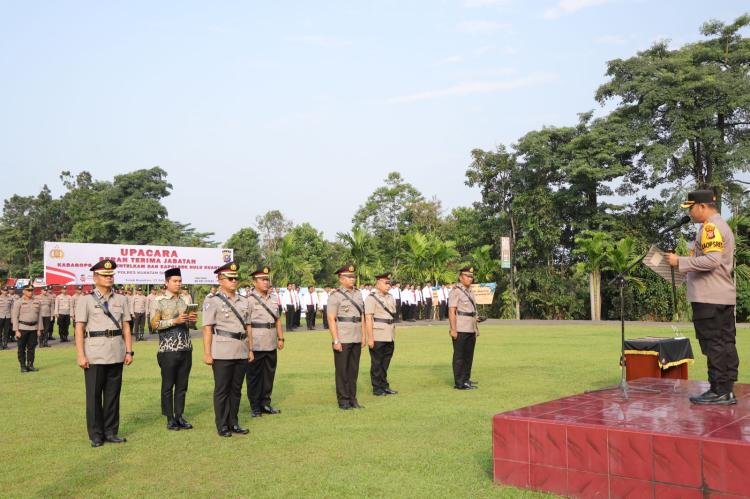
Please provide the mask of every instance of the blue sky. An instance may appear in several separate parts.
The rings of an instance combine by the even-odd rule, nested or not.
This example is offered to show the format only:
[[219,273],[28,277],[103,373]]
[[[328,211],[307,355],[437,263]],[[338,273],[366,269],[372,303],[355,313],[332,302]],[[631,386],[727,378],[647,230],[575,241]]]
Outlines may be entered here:
[[427,197],[438,197],[446,211],[478,200],[478,193],[463,184],[472,148],[494,149],[540,127],[574,124],[576,113],[599,108],[592,95],[605,80],[606,60],[629,57],[660,39],[670,39],[672,47],[701,39],[698,26],[712,17],[729,23],[750,8],[748,2],[736,0],[552,0],[546,1],[484,0],[153,2],[0,1],[0,197],[36,194],[45,182],[57,194],[63,194],[58,172],[88,170],[98,179],[157,165],[165,169],[175,190],[165,201],[171,218],[214,233],[222,241],[269,209],[279,209],[296,223],[309,222],[330,238],[351,228],[351,216],[390,171],[398,171]]

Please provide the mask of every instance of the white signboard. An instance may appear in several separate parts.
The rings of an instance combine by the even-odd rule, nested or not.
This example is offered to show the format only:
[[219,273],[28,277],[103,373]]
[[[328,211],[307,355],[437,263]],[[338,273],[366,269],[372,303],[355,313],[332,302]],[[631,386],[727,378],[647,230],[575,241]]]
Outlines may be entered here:
[[148,246],[140,245],[52,242],[44,242],[45,280],[47,284],[67,285],[92,284],[92,273],[89,269],[98,261],[109,258],[116,262],[117,266],[115,278],[115,284],[155,284],[164,282],[164,270],[176,267],[180,268],[184,284],[216,284],[217,280],[213,270],[233,259],[233,249],[165,246]]

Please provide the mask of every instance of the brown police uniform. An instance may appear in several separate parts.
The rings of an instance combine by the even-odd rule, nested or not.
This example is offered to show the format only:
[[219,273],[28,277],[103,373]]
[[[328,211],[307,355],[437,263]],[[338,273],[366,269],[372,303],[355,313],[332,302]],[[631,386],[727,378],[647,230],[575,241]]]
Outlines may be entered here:
[[49,347],[48,341],[52,338],[54,324],[52,316],[55,298],[48,289],[45,292],[37,296],[36,298],[40,304],[40,311],[44,325],[43,334],[41,338],[40,347]]
[[[361,352],[362,330],[362,319],[364,312],[364,305],[360,291],[355,288],[347,290],[341,286],[329,295],[327,313],[335,316],[338,334],[338,339],[342,346],[342,351],[333,350],[335,369],[336,392],[339,408],[346,409],[359,406],[357,399],[357,382]],[[356,271],[352,265],[340,268],[337,274]]]
[[133,322],[133,333],[138,341],[144,340],[144,333],[146,316],[147,298],[142,294],[135,293],[132,297],[131,304],[132,302]]
[[[211,353],[213,360],[212,366],[215,384],[213,397],[216,427],[220,434],[238,426],[238,416],[241,397],[242,386],[246,373],[249,351],[246,326],[250,323],[249,302],[237,292],[232,298],[219,291],[217,294],[205,300],[203,310],[203,325],[212,327]],[[231,262],[216,270],[217,274],[223,273],[222,268],[235,273],[239,267],[236,263]],[[239,319],[232,308],[239,314]]]
[[11,334],[12,325],[11,314],[13,302],[14,301],[7,290],[3,290],[0,294],[0,349],[8,349],[7,344]]
[[448,308],[456,308],[456,324],[457,338],[452,339],[453,347],[453,359],[452,363],[454,376],[454,386],[459,387],[470,385],[470,380],[476,341],[477,323],[477,316],[476,303],[473,293],[470,288],[464,287],[461,283],[457,283],[450,292],[448,299]]
[[[123,335],[124,324],[132,318],[127,298],[110,290],[109,294],[105,295],[95,288],[93,292],[78,299],[76,305],[75,316],[76,322],[84,325],[84,353],[90,366],[84,370],[86,394],[86,417],[88,434],[92,443],[116,438],[119,431],[120,394],[122,383],[122,374],[126,353],[126,346]],[[105,270],[114,273],[117,264],[110,260],[103,260],[94,265],[90,270],[95,271]],[[113,318],[106,314],[107,309]]]
[[[280,326],[277,304],[278,299],[271,289],[266,296],[253,289],[248,296],[250,320],[253,343],[254,360],[247,364],[247,393],[253,415],[257,416],[263,413],[275,414],[279,411],[271,406],[271,398],[277,363],[277,350],[279,338],[284,338],[279,334]],[[253,278],[261,273],[268,274],[269,269],[265,267],[253,273]]]
[[373,332],[374,346],[369,349],[371,360],[371,366],[370,373],[374,395],[383,395],[391,392],[387,377],[388,370],[394,351],[395,328],[394,319],[397,315],[395,298],[388,293],[382,293],[374,288],[371,294],[364,301],[366,316],[373,315]]
[[[35,356],[35,349],[37,345],[37,338],[43,334],[43,322],[40,311],[41,305],[39,301],[33,298],[22,297],[14,302],[11,317],[13,330],[21,334],[17,342],[17,354],[20,366],[21,372],[37,371],[34,366]],[[29,286],[28,289],[34,289]]]
[[54,314],[57,318],[58,328],[60,334],[61,342],[68,342],[69,331],[73,302],[73,298],[64,289],[55,299]]

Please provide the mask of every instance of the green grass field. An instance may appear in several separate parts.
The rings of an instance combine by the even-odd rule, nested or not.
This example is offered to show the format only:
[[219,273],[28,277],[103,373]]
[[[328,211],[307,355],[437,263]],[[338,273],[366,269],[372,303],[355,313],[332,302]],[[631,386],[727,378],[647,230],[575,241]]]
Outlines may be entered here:
[[[121,433],[129,442],[91,449],[86,435],[83,376],[75,361],[75,349],[59,346],[37,351],[37,373],[20,374],[14,350],[0,352],[0,396],[3,423],[0,429],[0,489],[3,496],[117,496],[146,497],[188,495],[201,497],[236,496],[543,497],[531,492],[495,485],[492,480],[491,418],[495,413],[619,382],[619,325],[554,324],[486,325],[478,341],[472,377],[481,383],[477,391],[452,390],[451,346],[445,325],[400,328],[389,377],[392,387],[400,391],[396,396],[373,397],[369,385],[369,355],[363,351],[359,382],[359,400],[367,409],[341,412],[336,406],[330,338],[324,331],[287,333],[286,349],[280,353],[273,401],[283,414],[251,420],[244,386],[240,422],[251,429],[249,436],[217,437],[213,423],[211,368],[202,364],[202,344],[196,341],[186,414],[195,430],[168,432],[159,407],[160,376],[155,357],[157,341],[135,343],[135,363],[125,369],[121,406]],[[742,362],[740,382],[750,382],[750,372],[744,366],[750,356],[750,328],[738,330],[738,348]],[[670,325],[628,327],[628,337],[650,335],[672,336]],[[690,378],[705,379],[705,364],[690,326],[680,328],[690,337],[697,357]]]

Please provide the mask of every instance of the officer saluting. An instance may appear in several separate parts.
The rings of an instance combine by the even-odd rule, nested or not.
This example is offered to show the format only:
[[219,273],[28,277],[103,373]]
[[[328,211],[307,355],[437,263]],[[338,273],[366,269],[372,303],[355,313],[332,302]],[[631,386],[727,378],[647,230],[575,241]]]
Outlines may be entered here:
[[131,332],[128,322],[131,316],[126,297],[113,292],[116,263],[106,258],[91,267],[95,287],[92,293],[84,296],[77,300],[75,315],[75,338],[78,364],[84,371],[86,394],[86,414],[87,428],[92,447],[99,447],[105,442],[122,443],[127,440],[118,436],[119,426],[119,409],[123,364],[130,365],[133,359]]
[[214,271],[218,276],[220,290],[215,295],[204,300],[203,326],[204,363],[212,366],[215,384],[213,397],[216,427],[218,434],[223,437],[231,437],[232,433],[246,434],[250,431],[238,425],[238,415],[243,381],[246,374],[246,364],[254,359],[252,350],[253,346],[250,326],[249,301],[237,293],[239,264],[230,262]]
[[453,345],[453,358],[454,388],[464,390],[478,388],[470,378],[475,345],[478,332],[476,301],[470,288],[474,278],[474,267],[465,267],[459,270],[459,282],[452,290],[448,298],[448,315],[450,326],[450,334]]
[[364,312],[364,305],[361,294],[354,286],[356,278],[356,268],[352,265],[347,265],[337,270],[341,287],[331,293],[328,302],[328,323],[332,339],[335,368],[336,391],[339,408],[343,410],[348,410],[354,408],[362,408],[356,399],[357,382],[361,349],[365,341],[362,320]]
[[259,268],[251,274],[253,281],[254,288],[248,295],[254,356],[254,360],[247,364],[247,391],[253,417],[260,417],[263,413],[270,414],[277,414],[282,412],[271,405],[271,397],[277,363],[277,351],[284,348],[284,338],[280,318],[276,304],[277,300],[276,296],[270,292],[270,269],[264,266]]
[[375,276],[376,282],[375,289],[365,298],[365,327],[371,360],[371,381],[374,395],[378,396],[395,394],[398,392],[390,388],[387,378],[387,372],[394,350],[394,340],[395,330],[394,321],[397,316],[395,299],[389,292],[391,282],[389,272]]
[[17,341],[17,352],[21,373],[39,371],[34,366],[35,354],[35,350],[37,343],[37,338],[43,338],[44,323],[41,314],[41,306],[39,302],[33,298],[33,286],[28,285],[23,288],[23,294],[21,299],[14,301],[12,312],[12,323]]

